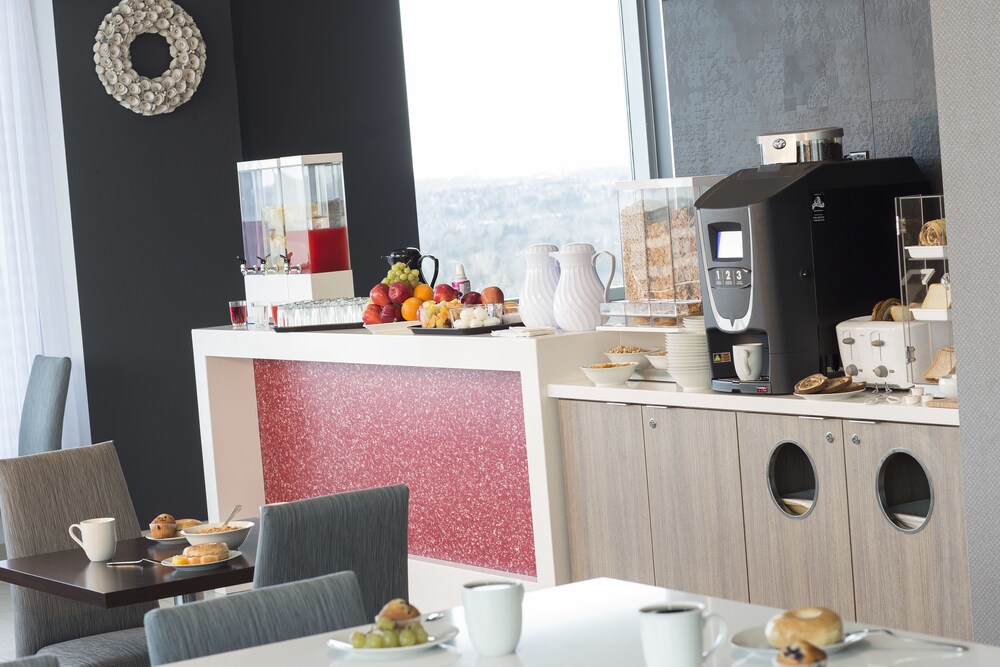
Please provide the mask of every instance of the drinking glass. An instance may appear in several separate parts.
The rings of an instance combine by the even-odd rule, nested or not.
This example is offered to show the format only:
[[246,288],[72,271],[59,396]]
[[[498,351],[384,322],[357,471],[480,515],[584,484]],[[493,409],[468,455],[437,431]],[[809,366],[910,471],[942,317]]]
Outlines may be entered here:
[[251,303],[250,312],[250,317],[253,323],[253,328],[256,330],[264,330],[268,328],[268,317],[267,313],[269,304],[265,301],[256,301]]
[[229,310],[233,329],[246,329],[247,315],[247,308],[246,301],[242,300],[229,302]]

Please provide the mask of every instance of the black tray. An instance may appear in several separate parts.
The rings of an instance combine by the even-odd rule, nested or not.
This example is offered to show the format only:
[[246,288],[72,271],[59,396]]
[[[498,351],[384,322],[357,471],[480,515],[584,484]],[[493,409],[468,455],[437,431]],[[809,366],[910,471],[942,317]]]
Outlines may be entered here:
[[458,329],[452,328],[432,328],[414,327],[409,330],[417,335],[475,335],[486,334],[491,332],[510,328],[510,327],[519,325],[501,324],[487,327],[467,328]]
[[310,325],[287,327],[289,326],[279,327],[276,326],[272,329],[276,332],[303,332],[316,331],[339,330],[363,328],[363,322],[357,322],[333,324]]

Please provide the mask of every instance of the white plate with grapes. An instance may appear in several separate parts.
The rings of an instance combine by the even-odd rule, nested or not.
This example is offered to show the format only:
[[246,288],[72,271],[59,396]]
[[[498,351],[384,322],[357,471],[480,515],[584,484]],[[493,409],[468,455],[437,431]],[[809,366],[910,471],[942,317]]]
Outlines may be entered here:
[[[361,659],[380,660],[388,660],[406,656],[433,648],[456,637],[459,632],[458,628],[443,621],[425,621],[422,626],[426,634],[426,642],[409,644],[409,640],[417,641],[421,638],[410,631],[411,636],[402,636],[404,631],[397,634],[397,640],[410,645],[385,646],[385,633],[373,625],[369,625],[341,630],[333,633],[327,643],[329,647],[339,650]],[[376,635],[382,637],[382,641],[373,641],[370,637]],[[355,633],[364,638],[365,643],[361,645],[361,638],[356,636]]]

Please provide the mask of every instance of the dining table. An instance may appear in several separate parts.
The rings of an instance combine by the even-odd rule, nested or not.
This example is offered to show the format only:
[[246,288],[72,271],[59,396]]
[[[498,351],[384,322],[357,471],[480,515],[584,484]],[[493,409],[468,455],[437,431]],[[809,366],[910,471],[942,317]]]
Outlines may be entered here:
[[[445,610],[442,621],[455,626],[459,634],[447,643],[403,655],[386,653],[386,659],[329,647],[328,640],[344,632],[331,632],[173,663],[187,667],[272,667],[279,664],[300,667],[327,667],[340,664],[390,665],[414,667],[616,667],[645,666],[639,627],[639,608],[650,604],[694,601],[726,620],[729,638],[761,635],[768,619],[783,610],[607,578],[599,578],[533,591],[523,596],[521,637],[514,653],[498,657],[479,656],[471,643],[461,606]],[[899,631],[893,636],[879,633],[868,636],[831,655],[829,662],[832,667],[887,667],[893,665],[928,667],[939,665],[962,667],[1000,665],[1000,648],[996,647]],[[773,652],[736,647],[728,640],[704,662],[704,666],[772,665]],[[940,643],[956,644],[966,649],[961,652]],[[846,622],[848,632],[863,626]]]
[[111,562],[140,561],[134,565],[110,565],[106,562],[91,562],[82,549],[78,548],[23,557],[0,560],[0,581],[48,593],[103,608],[110,608],[171,598],[177,603],[192,601],[206,591],[250,583],[253,579],[258,530],[257,520],[238,550],[241,555],[217,568],[193,571],[184,571],[160,564],[164,559],[181,553],[188,544],[183,538],[168,542],[159,542],[146,535],[140,537],[118,541]]

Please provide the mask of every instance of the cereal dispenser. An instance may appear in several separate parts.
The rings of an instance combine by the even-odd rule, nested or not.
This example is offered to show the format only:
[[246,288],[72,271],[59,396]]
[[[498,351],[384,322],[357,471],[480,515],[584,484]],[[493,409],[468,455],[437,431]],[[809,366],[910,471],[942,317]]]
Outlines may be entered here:
[[295,301],[353,296],[353,278],[350,265],[342,153],[293,156],[237,163],[245,253],[241,261],[248,301]]

